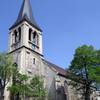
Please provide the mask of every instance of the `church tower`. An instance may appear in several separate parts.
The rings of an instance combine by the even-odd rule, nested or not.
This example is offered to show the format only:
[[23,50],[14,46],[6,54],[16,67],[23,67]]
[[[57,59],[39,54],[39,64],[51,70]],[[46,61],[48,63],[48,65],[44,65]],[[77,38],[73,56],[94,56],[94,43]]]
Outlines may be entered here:
[[10,30],[9,35],[9,53],[11,53],[13,55],[14,59],[14,63],[16,63],[19,68],[22,72],[35,73],[31,71],[35,70],[34,71],[36,72],[37,71],[39,70],[38,66],[39,68],[39,62],[42,56],[42,31],[41,29],[36,22],[33,16],[32,12],[31,3],[30,5],[30,0],[23,0],[23,4],[22,5],[17,19],[13,25],[11,26],[9,30]]

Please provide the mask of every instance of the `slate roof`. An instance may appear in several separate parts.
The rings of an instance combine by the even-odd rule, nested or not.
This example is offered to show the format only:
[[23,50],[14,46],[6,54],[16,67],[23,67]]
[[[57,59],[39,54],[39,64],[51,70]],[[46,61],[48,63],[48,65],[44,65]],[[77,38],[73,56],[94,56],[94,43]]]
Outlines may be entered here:
[[30,0],[23,0],[23,4],[22,5],[18,16],[16,22],[12,25],[10,29],[11,29],[16,26],[24,20],[27,20],[25,21],[30,22],[28,23],[34,26],[34,27],[41,31],[43,31],[41,29],[36,22],[33,16],[32,10],[30,2]]
[[[83,84],[84,80],[85,79],[80,78],[82,77],[76,76],[74,80],[71,76],[71,73],[69,71],[62,68],[44,59],[43,58],[44,63],[45,63],[54,71],[59,75],[72,80],[76,82],[77,82],[78,79],[78,83],[79,82]],[[77,79],[77,80],[76,81],[76,79]],[[92,85],[92,87],[93,87],[93,86]],[[94,86],[94,88],[95,88],[95,87]]]
[[67,73],[68,72],[64,69],[48,61],[44,59],[42,60],[53,70],[57,72],[57,74],[62,76],[66,77],[68,76],[66,75],[70,73]]

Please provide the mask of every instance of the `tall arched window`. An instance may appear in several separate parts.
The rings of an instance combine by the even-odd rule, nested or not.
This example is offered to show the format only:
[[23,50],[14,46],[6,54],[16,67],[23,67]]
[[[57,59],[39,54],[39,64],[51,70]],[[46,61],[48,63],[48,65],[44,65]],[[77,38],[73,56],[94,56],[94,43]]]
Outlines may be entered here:
[[37,44],[39,47],[39,35],[37,33]]
[[15,39],[14,43],[16,43],[20,41],[21,39],[21,27],[18,28],[18,29],[14,31],[14,41]]
[[19,42],[21,39],[21,27],[18,28],[19,38]]
[[31,41],[32,29],[29,29],[29,40]]
[[18,37],[17,39],[18,35],[18,34],[16,30],[14,31],[15,39],[15,44],[18,40]]
[[33,33],[33,43],[38,46],[39,42],[39,36],[36,31]]
[[33,34],[33,43],[36,44],[36,40],[37,36],[36,30]]

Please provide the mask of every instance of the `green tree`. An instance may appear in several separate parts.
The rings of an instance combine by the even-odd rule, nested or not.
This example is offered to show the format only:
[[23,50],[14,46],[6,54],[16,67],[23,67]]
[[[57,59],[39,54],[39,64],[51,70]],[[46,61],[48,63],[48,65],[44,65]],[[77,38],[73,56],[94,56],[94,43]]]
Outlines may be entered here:
[[36,75],[31,79],[30,84],[31,96],[34,97],[36,97],[36,100],[44,100],[45,96],[46,98],[47,93],[45,87],[44,89],[43,79],[39,76]]
[[[18,100],[23,99],[24,100],[26,98],[33,98],[37,100],[44,100],[44,99],[46,95],[46,89],[44,87],[43,82],[39,76],[35,76],[31,79],[27,77],[28,76],[24,74],[20,74],[18,71],[15,76],[15,73],[14,75],[15,77],[13,79],[13,84],[12,85],[8,87],[8,89],[11,93],[11,100],[13,100],[17,99]],[[30,83],[29,81],[30,79]]]
[[23,99],[26,98],[26,95],[27,97],[30,92],[28,86],[29,88],[29,84],[27,83],[28,79],[28,76],[24,74],[19,73],[17,69],[16,68],[16,73],[14,73],[13,77],[13,81],[12,85],[8,87],[9,92],[10,90],[11,96],[11,100],[21,100],[22,97]]
[[71,72],[70,77],[73,81],[74,82],[70,82],[72,86],[76,88],[77,91],[80,91],[81,95],[85,97],[83,98],[86,100],[90,100],[90,95],[92,92],[92,90],[96,83],[100,83],[100,50],[96,50],[91,46],[84,45],[76,49],[73,60],[72,59],[71,66],[69,68],[70,74]]
[[9,82],[10,81],[13,70],[13,64],[11,55],[9,55],[5,53],[0,53],[0,88],[1,96],[3,96],[4,92],[4,90],[6,86]]
[[[44,87],[42,78],[38,76],[33,76],[35,77],[31,78],[31,81],[27,75],[19,73],[17,65],[13,63],[12,56],[5,53],[0,53],[0,93],[3,97],[5,87],[6,87],[8,83],[12,81],[12,85],[8,87],[8,89],[11,93],[11,99],[14,100],[14,96],[17,100],[20,100],[21,98],[25,99],[23,98],[30,97],[38,97],[38,100],[44,100],[44,98],[46,95],[46,89]],[[28,81],[30,80],[30,82]]]

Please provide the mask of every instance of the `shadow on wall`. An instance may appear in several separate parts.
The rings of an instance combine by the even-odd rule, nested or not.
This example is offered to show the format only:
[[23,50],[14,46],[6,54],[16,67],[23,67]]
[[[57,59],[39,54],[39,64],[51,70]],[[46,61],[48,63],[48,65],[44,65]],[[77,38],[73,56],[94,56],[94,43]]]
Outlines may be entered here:
[[64,86],[58,86],[56,90],[56,86],[55,83],[56,83],[55,79],[53,79],[50,86],[48,96],[48,100],[67,100],[67,98],[65,92]]
[[53,78],[52,82],[49,83],[51,83],[49,89],[48,96],[48,100],[56,100],[56,90],[55,83],[55,79]]
[[61,87],[58,87],[57,91],[56,89],[57,95],[57,99],[55,100],[67,100],[64,87],[63,86],[59,86]]

